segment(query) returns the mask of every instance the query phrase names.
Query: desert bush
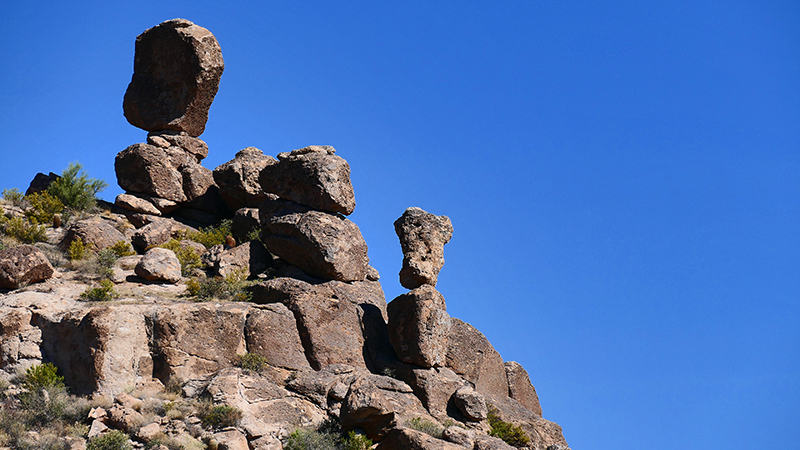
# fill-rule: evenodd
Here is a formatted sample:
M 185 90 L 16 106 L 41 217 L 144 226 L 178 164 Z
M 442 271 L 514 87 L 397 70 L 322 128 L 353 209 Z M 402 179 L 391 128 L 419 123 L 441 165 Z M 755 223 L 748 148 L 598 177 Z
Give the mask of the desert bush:
M 30 221 L 21 217 L 16 217 L 10 218 L 2 217 L 0 220 L 0 226 L 5 234 L 25 243 L 43 242 L 47 241 L 46 231 L 46 227 L 37 223 L 36 221 Z
M 241 301 L 246 302 L 252 300 L 252 294 L 249 288 L 254 285 L 256 281 L 246 281 L 246 269 L 239 273 L 231 274 L 225 277 L 201 278 L 192 278 L 187 281 L 186 286 L 187 290 L 186 295 L 193 298 L 198 301 L 208 301 L 212 300 L 231 301 Z
M 215 429 L 233 426 L 237 424 L 242 417 L 242 411 L 237 408 L 226 405 L 216 405 L 202 413 L 201 419 L 204 426 L 208 426 Z
M 74 261 L 83 259 L 86 255 L 87 249 L 87 245 L 85 245 L 82 239 L 76 237 L 70 244 L 67 250 L 67 255 L 70 261 Z
M 119 257 L 117 253 L 112 248 L 107 248 L 99 251 L 94 261 L 97 274 L 102 278 L 110 278 L 113 273 L 113 266 Z
M 51 363 L 45 363 L 39 365 L 33 366 L 27 369 L 23 378 L 22 387 L 30 391 L 34 391 L 56 387 L 60 388 L 64 388 L 64 378 L 57 374 L 58 370 L 56 366 Z
M 47 192 L 61 201 L 65 207 L 80 211 L 84 211 L 93 207 L 96 203 L 96 194 L 107 187 L 107 183 L 101 180 L 89 178 L 79 163 L 69 163 L 68 167 L 63 171 L 61 177 L 52 183 L 48 188 Z
M 109 301 L 119 297 L 119 295 L 114 288 L 114 283 L 107 279 L 101 279 L 98 287 L 89 288 L 79 295 L 80 300 L 97 302 L 102 301 Z
M 96 436 L 90 439 L 86 448 L 86 450 L 132 450 L 128 435 L 118 430 L 115 430 Z
M 175 376 L 171 376 L 165 385 L 165 390 L 167 393 L 174 394 L 179 396 L 183 395 L 183 386 L 185 382 L 182 378 Z
M 201 258 L 193 248 L 182 246 L 178 240 L 174 239 L 170 239 L 167 243 L 160 245 L 159 247 L 168 249 L 174 252 L 180 263 L 182 276 L 190 276 L 195 271 L 193 270 L 202 266 Z
M 245 370 L 249 370 L 255 372 L 259 372 L 269 367 L 269 364 L 267 358 L 261 355 L 253 353 L 248 352 L 242 355 L 238 355 L 237 365 Z
M 131 256 L 137 254 L 132 248 L 131 243 L 124 241 L 119 241 L 109 248 L 118 258 L 126 256 Z
M 438 439 L 442 439 L 444 429 L 438 424 L 425 419 L 419 417 L 415 417 L 405 422 L 404 426 L 427 434 Z
M 284 450 L 368 450 L 374 443 L 365 436 L 357 434 L 352 430 L 348 433 L 344 433 L 339 422 L 332 418 L 330 418 L 324 422 L 315 430 L 299 428 L 292 432 L 286 439 L 283 444 Z
M 181 238 L 188 239 L 203 244 L 206 248 L 210 248 L 215 245 L 224 244 L 226 241 L 226 237 L 231 234 L 232 220 L 228 219 L 224 219 L 219 224 L 208 227 L 202 228 L 197 232 L 189 232 L 181 234 Z
M 45 192 L 34 193 L 25 197 L 25 200 L 28 204 L 28 208 L 24 214 L 30 220 L 41 224 L 52 223 L 55 214 L 59 214 L 64 210 L 64 206 L 61 201 L 57 198 L 44 191 Z
M 371 448 L 373 444 L 372 440 L 363 435 L 358 434 L 351 430 L 348 434 L 343 443 L 343 450 L 367 450 Z
M 3 189 L 2 194 L 3 198 L 10 203 L 15 206 L 21 206 L 24 197 L 23 193 L 16 188 L 12 188 L 8 189 Z
M 487 419 L 491 428 L 489 435 L 495 437 L 500 438 L 508 444 L 515 447 L 526 447 L 531 441 L 525 432 L 520 426 L 501 420 L 497 413 L 497 409 L 492 406 L 489 409 Z

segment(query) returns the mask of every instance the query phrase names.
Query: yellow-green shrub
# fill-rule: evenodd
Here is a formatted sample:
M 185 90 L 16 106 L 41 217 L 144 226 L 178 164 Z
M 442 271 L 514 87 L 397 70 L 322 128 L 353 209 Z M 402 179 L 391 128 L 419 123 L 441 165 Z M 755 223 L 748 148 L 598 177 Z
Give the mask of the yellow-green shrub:
M 32 221 L 43 224 L 48 223 L 52 223 L 54 215 L 60 213 L 64 210 L 64 206 L 60 200 L 46 192 L 32 193 L 24 198 L 29 206 L 24 214 Z

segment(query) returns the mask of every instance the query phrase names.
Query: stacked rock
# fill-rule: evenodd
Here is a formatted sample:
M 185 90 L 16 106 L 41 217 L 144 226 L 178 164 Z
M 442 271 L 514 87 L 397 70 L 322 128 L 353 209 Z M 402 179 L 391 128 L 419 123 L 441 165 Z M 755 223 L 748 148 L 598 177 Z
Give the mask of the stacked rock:
M 136 38 L 133 78 L 127 89 L 123 104 L 124 113 L 130 124 L 149 132 L 147 142 L 134 144 L 118 154 L 114 162 L 118 183 L 126 192 L 116 198 L 116 205 L 131 211 L 156 216 L 177 215 L 201 224 L 209 224 L 229 215 L 210 170 L 200 165 L 200 161 L 208 155 L 208 147 L 198 136 L 204 131 L 210 106 L 216 94 L 224 67 L 220 46 L 209 30 L 182 19 L 172 19 L 147 30 Z
M 400 240 L 404 257 L 400 277 L 401 284 L 412 291 L 394 298 L 387 306 L 389 336 L 391 344 L 401 361 L 418 365 L 427 368 L 445 366 L 448 346 L 447 337 L 450 331 L 451 323 L 443 296 L 435 288 L 439 272 L 444 264 L 443 247 L 452 238 L 453 228 L 449 218 L 445 216 L 437 216 L 415 207 L 410 207 L 394 224 L 396 232 Z

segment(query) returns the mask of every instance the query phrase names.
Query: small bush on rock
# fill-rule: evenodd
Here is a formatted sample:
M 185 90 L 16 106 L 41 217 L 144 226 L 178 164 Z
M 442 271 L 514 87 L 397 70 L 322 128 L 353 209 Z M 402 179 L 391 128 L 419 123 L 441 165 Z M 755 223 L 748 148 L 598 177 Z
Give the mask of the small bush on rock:
M 124 241 L 119 241 L 109 248 L 118 258 L 122 257 L 135 255 L 136 253 L 132 248 L 131 243 Z
M 85 211 L 95 206 L 97 193 L 105 189 L 108 185 L 103 180 L 89 178 L 83 169 L 81 164 L 76 162 L 69 164 L 62 174 L 60 178 L 53 182 L 48 189 L 48 193 L 57 198 L 67 207 L 79 211 Z
M 25 199 L 29 206 L 24 214 L 31 220 L 41 224 L 52 223 L 55 214 L 59 214 L 64 210 L 64 206 L 60 200 L 46 192 L 34 193 L 26 196 Z
M 236 425 L 242 417 L 242 411 L 237 408 L 226 405 L 217 405 L 213 406 L 207 405 L 200 409 L 206 409 L 200 413 L 203 425 L 208 426 L 215 429 L 236 426 Z
M 6 235 L 13 237 L 24 243 L 44 242 L 47 241 L 46 230 L 45 226 L 39 224 L 35 221 L 30 221 L 21 217 L 6 218 L 0 218 L 0 227 Z
M 110 301 L 119 297 L 119 295 L 114 288 L 114 283 L 107 279 L 104 279 L 99 282 L 100 287 L 90 288 L 80 294 L 80 300 L 97 302 L 104 301 Z
M 444 429 L 438 424 L 422 418 L 418 417 L 406 421 L 404 425 L 408 428 L 410 428 L 427 434 L 438 439 L 442 439 Z
M 15 206 L 21 206 L 24 195 L 19 189 L 15 188 L 11 188 L 9 189 L 3 189 L 2 193 L 3 199 Z
M 97 436 L 90 439 L 86 448 L 86 450 L 133 450 L 128 435 L 118 430 L 114 430 Z
M 184 233 L 182 237 L 203 244 L 206 248 L 210 248 L 215 245 L 224 244 L 226 241 L 226 237 L 231 234 L 232 220 L 228 219 L 224 219 L 218 224 L 210 227 L 202 228 L 197 232 L 192 232 Z
M 67 255 L 70 261 L 74 261 L 83 259 L 86 255 L 87 247 L 84 243 L 82 239 L 76 237 L 70 244 L 67 250 Z
M 358 434 L 352 431 L 344 433 L 339 422 L 331 417 L 319 426 L 316 430 L 312 430 L 300 428 L 291 433 L 283 443 L 284 450 L 368 450 L 374 443 L 365 436 Z
M 501 439 L 510 445 L 518 448 L 525 447 L 531 442 L 525 431 L 520 426 L 501 420 L 497 413 L 497 409 L 490 406 L 487 419 L 491 428 L 489 435 Z
M 246 302 L 252 300 L 252 294 L 249 289 L 256 281 L 247 281 L 245 275 L 241 273 L 228 275 L 224 278 L 220 277 L 206 278 L 193 278 L 187 281 L 186 286 L 186 296 L 193 297 L 198 301 L 209 301 L 214 299 L 224 301 L 237 301 Z
M 57 375 L 58 368 L 51 363 L 46 363 L 39 365 L 33 366 L 27 369 L 23 379 L 22 386 L 29 391 L 37 391 L 43 389 L 55 388 L 64 388 L 64 377 Z
M 264 370 L 269 367 L 269 364 L 267 358 L 261 355 L 249 352 L 242 355 L 238 355 L 238 360 L 237 365 L 243 369 L 255 372 L 260 372 Z

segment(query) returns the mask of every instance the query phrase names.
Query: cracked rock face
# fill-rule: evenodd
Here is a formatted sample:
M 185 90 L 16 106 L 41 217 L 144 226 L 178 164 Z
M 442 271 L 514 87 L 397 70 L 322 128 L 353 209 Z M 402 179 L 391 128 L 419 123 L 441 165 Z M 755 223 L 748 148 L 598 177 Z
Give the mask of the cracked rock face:
M 446 216 L 437 216 L 415 207 L 410 207 L 403 214 L 394 224 L 395 230 L 400 240 L 402 250 L 404 255 L 402 268 L 399 275 L 401 285 L 409 289 L 414 289 L 425 284 L 435 286 L 437 282 L 438 275 L 444 263 L 443 247 L 452 237 L 453 229 L 450 219 Z
M 123 105 L 125 116 L 132 125 L 148 131 L 175 130 L 196 137 L 203 133 L 208 117 L 208 111 L 218 90 L 220 78 L 224 69 L 224 64 L 219 44 L 211 32 L 184 19 L 172 19 L 145 31 L 136 38 L 133 76 L 125 95 Z

